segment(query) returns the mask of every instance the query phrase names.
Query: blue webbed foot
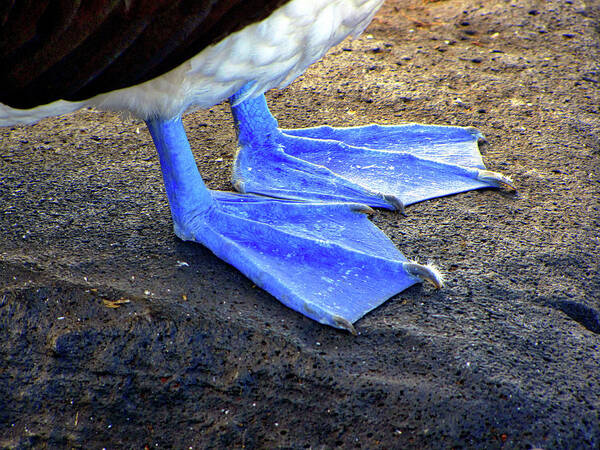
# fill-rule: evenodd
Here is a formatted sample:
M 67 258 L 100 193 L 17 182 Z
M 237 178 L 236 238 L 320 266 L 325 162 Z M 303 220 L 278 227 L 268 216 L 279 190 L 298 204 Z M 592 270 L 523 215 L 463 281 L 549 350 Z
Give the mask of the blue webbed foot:
M 234 168 L 233 185 L 240 191 L 300 200 L 351 201 L 365 203 L 371 206 L 402 210 L 404 206 L 428 199 L 486 187 L 506 187 L 514 189 L 510 179 L 485 169 L 478 147 L 478 140 L 483 137 L 477 130 L 470 128 L 409 124 L 397 126 L 384 126 L 374 125 L 351 128 L 322 127 L 293 130 L 280 129 L 268 110 L 264 96 L 236 103 L 243 94 L 243 90 L 230 99 L 238 131 L 239 147 Z
M 200 177 L 180 119 L 171 120 L 151 120 L 147 122 L 158 151 L 176 233 L 180 238 L 201 243 L 289 307 L 319 322 L 354 332 L 353 322 L 395 294 L 426 278 L 439 287 L 442 281 L 435 270 L 407 261 L 390 240 L 361 213 L 370 210 L 365 205 L 346 203 L 302 202 L 207 190 Z
M 364 205 L 287 201 L 249 195 L 213 192 L 214 208 L 205 215 L 194 217 L 180 237 L 202 243 L 213 251 L 220 258 L 236 267 L 249 278 L 289 307 L 318 322 L 355 332 L 352 323 L 397 293 L 426 278 L 437 284 L 441 284 L 439 276 L 429 269 L 409 262 L 385 235 L 362 214 L 366 211 Z

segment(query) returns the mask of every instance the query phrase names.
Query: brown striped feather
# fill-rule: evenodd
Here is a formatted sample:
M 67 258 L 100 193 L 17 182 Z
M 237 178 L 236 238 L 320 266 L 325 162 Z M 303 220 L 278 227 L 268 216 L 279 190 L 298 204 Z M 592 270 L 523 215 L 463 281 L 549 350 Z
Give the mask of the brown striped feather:
M 208 46 L 219 41 L 230 34 L 267 17 L 288 0 L 33 0 L 4 0 L 0 10 L 0 102 L 15 108 L 26 109 L 61 99 L 76 101 L 86 99 L 102 93 L 135 85 L 159 76 L 186 61 Z

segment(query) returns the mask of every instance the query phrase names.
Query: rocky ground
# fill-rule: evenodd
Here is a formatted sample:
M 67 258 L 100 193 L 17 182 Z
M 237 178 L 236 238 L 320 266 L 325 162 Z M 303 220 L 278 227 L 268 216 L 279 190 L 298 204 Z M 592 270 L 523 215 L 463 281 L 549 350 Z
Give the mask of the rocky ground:
M 284 127 L 414 122 L 476 126 L 488 137 L 482 148 L 487 167 L 514 177 L 519 193 L 482 190 L 409 206 L 406 217 L 380 210 L 372 218 L 409 258 L 438 265 L 448 281 L 442 291 L 418 285 L 403 292 L 357 322 L 358 337 L 320 325 L 288 309 L 202 247 L 174 237 L 155 150 L 143 123 L 92 110 L 0 131 L 0 448 L 200 448 L 204 447 L 381 448 L 597 448 L 600 444 L 600 217 L 599 2 L 544 0 L 388 1 L 364 35 L 338 46 L 287 89 L 267 94 L 274 113 Z M 235 138 L 228 104 L 187 115 L 185 123 L 202 172 L 212 188 L 227 189 Z

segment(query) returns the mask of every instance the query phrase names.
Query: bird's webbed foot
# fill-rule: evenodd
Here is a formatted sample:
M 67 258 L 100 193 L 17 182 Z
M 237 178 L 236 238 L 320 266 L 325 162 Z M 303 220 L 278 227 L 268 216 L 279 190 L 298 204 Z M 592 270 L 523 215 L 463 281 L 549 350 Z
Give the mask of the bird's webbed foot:
M 397 293 L 412 285 L 425 279 L 439 286 L 442 281 L 435 270 L 408 261 L 393 244 L 363 213 L 372 211 L 367 205 L 348 203 L 303 202 L 275 199 L 261 196 L 213 191 L 206 187 L 199 175 L 180 117 L 168 120 L 148 119 L 147 123 L 158 152 L 176 233 L 181 239 L 201 243 L 222 259 L 238 269 L 254 282 L 291 308 L 319 322 L 354 332 L 353 322 Z
M 273 199 L 257 196 L 212 191 L 214 207 L 178 221 L 177 234 L 183 239 L 201 243 L 214 252 L 218 257 L 234 266 L 260 287 L 269 292 L 287 306 L 318 322 L 355 333 L 353 322 L 397 293 L 422 280 L 427 280 L 439 287 L 443 283 L 437 272 L 431 268 L 408 261 L 393 244 L 363 213 L 371 208 L 357 204 L 306 202 Z
M 349 128 L 320 127 L 290 130 L 278 128 L 268 110 L 263 96 L 236 104 L 233 98 L 232 107 L 238 131 L 240 145 L 236 158 L 233 182 L 238 190 L 277 197 L 304 200 L 350 201 L 364 203 L 371 206 L 402 210 L 404 206 L 428 199 L 486 187 L 514 188 L 509 178 L 485 169 L 478 147 L 478 141 L 483 136 L 473 128 L 411 124 L 392 126 L 373 125 Z

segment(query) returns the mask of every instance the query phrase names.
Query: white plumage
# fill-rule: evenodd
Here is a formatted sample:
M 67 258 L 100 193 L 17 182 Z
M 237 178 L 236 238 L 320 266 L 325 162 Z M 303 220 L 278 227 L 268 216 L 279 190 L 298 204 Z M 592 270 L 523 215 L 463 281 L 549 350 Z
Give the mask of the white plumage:
M 16 109 L 0 104 L 0 125 L 29 124 L 46 117 L 68 113 L 84 107 L 91 106 L 105 110 L 126 111 L 142 119 L 154 117 L 168 118 L 177 116 L 190 108 L 205 108 L 210 107 L 228 98 L 249 82 L 255 83 L 243 99 L 260 94 L 272 88 L 282 88 L 290 83 L 330 49 L 349 35 L 357 36 L 368 24 L 384 0 L 293 0 L 276 10 L 267 18 L 230 35 L 164 75 L 138 85 L 102 94 L 81 102 L 58 101 L 27 110 Z

